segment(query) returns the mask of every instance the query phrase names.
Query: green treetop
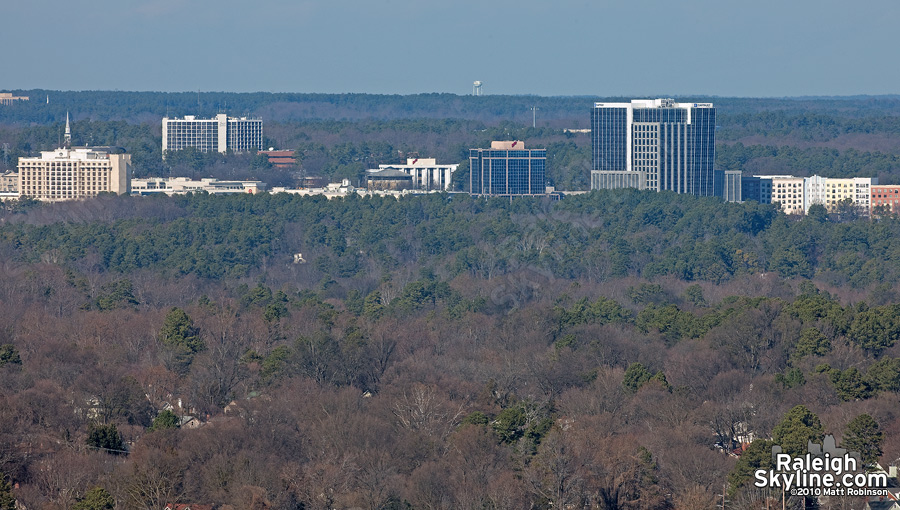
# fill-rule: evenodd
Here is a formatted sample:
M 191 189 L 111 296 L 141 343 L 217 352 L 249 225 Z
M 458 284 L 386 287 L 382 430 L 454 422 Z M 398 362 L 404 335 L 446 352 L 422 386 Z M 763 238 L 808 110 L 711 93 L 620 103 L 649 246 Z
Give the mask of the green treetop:
M 864 465 L 869 466 L 875 464 L 883 453 L 882 447 L 884 440 L 884 435 L 875 419 L 867 414 L 861 414 L 849 422 L 845 430 L 841 446 L 847 449 L 851 452 L 858 452 Z
M 807 453 L 809 440 L 822 445 L 824 437 L 824 428 L 819 418 L 806 407 L 802 405 L 797 405 L 787 413 L 783 419 L 773 430 L 774 443 L 782 447 L 783 452 L 795 456 L 801 456 Z
M 80 499 L 72 506 L 72 510 L 112 510 L 115 506 L 115 500 L 110 493 L 101 487 L 95 487 L 87 492 L 84 497 Z

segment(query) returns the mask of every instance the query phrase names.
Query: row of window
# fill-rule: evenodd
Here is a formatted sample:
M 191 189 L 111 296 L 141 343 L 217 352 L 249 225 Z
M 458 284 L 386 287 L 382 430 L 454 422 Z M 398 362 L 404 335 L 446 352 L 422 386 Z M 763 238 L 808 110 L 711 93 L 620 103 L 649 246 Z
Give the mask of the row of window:
M 44 190 L 50 193 L 55 193 L 61 190 L 72 190 L 95 191 L 99 190 L 104 191 L 106 190 L 106 186 L 54 186 L 48 190 L 46 186 L 26 186 L 24 189 L 27 191 L 37 191 Z

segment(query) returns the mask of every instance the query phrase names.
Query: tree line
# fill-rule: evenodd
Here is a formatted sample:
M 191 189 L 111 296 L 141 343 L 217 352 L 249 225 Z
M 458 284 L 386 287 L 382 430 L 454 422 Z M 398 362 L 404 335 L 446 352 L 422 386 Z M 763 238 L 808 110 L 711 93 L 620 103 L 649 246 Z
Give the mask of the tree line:
M 16 250 L 16 259 L 32 262 L 49 259 L 71 264 L 89 260 L 102 270 L 123 273 L 146 269 L 177 275 L 195 274 L 208 279 L 259 274 L 268 261 L 284 262 L 300 251 L 320 278 L 358 278 L 368 274 L 392 271 L 411 263 L 433 267 L 452 275 L 464 273 L 489 280 L 529 266 L 553 277 L 601 282 L 615 277 L 674 277 L 688 281 L 724 282 L 747 276 L 775 273 L 783 278 L 818 278 L 832 285 L 864 289 L 895 281 L 900 269 L 888 254 L 897 249 L 899 223 L 890 215 L 874 221 L 836 213 L 793 218 L 780 213 L 774 206 L 752 202 L 737 204 L 665 193 L 617 190 L 593 192 L 552 204 L 539 199 L 491 200 L 444 194 L 399 199 L 354 196 L 334 201 L 283 194 L 251 196 L 107 197 L 96 201 L 38 207 L 27 201 L 9 204 L 0 231 L 0 240 Z

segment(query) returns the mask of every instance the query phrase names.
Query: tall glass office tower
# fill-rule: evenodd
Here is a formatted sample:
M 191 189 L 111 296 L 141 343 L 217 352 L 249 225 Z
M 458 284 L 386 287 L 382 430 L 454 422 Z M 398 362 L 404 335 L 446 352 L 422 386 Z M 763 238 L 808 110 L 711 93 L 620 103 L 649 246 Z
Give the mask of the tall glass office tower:
M 610 189 L 631 187 L 639 189 L 666 190 L 701 196 L 714 196 L 716 191 L 714 171 L 716 110 L 711 103 L 677 103 L 671 99 L 633 100 L 629 103 L 595 103 L 591 116 L 592 144 L 592 166 L 591 189 Z

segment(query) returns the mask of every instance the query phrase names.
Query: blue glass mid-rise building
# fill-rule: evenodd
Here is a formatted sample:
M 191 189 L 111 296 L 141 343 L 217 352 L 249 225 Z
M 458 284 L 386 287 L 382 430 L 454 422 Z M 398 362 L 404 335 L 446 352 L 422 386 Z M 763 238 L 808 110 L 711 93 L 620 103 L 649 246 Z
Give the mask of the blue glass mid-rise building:
M 741 176 L 741 197 L 742 201 L 755 201 L 763 204 L 772 203 L 772 179 L 762 178 L 759 176 Z
M 714 168 L 716 111 L 711 103 L 677 103 L 671 99 L 633 100 L 629 103 L 595 103 L 591 116 L 592 146 L 592 166 L 591 189 L 607 189 L 631 187 L 661 191 L 667 190 L 700 196 L 714 196 L 723 192 L 723 182 L 717 188 Z
M 493 141 L 490 149 L 470 149 L 470 194 L 475 195 L 499 196 L 546 195 L 545 177 L 546 161 L 546 149 L 526 149 L 522 141 Z

